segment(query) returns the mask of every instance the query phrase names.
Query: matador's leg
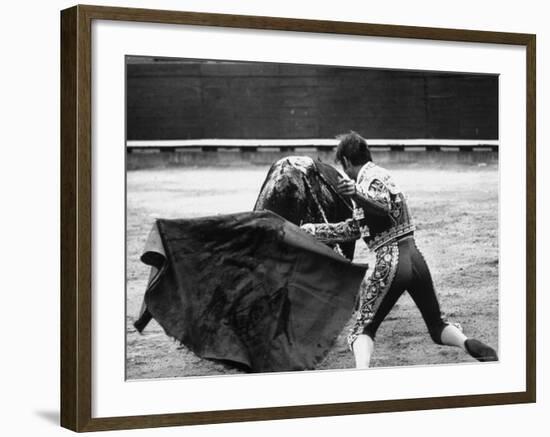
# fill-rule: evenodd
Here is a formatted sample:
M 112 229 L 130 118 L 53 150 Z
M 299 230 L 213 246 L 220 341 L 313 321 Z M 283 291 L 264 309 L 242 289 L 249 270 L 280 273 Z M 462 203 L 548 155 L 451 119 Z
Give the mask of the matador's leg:
M 408 290 L 415 303 L 419 309 L 426 324 L 433 341 L 438 344 L 459 347 L 463 349 L 473 357 L 480 361 L 497 361 L 498 357 L 496 351 L 478 340 L 472 338 L 468 338 L 456 324 L 452 324 L 445 321 L 441 314 L 440 308 L 436 293 L 428 266 L 424 258 L 414 243 L 410 247 L 413 270 L 413 280 Z
M 374 348 L 374 339 L 379 326 L 404 291 L 404 280 L 407 268 L 406 262 L 400 263 L 397 243 L 393 243 L 376 250 L 376 262 L 373 272 L 369 277 L 365 286 L 361 291 L 360 302 L 355 321 L 348 336 L 348 345 L 354 353 L 356 368 L 369 368 L 371 356 Z

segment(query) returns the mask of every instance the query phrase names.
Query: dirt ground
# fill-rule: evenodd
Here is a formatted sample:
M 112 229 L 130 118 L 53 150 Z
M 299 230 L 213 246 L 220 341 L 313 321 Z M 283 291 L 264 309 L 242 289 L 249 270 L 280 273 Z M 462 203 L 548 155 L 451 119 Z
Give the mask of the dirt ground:
M 437 166 L 407 165 L 386 165 L 409 198 L 409 205 L 417 225 L 416 240 L 430 267 L 442 308 L 449 321 L 461 323 L 467 336 L 474 336 L 498 349 L 498 169 L 496 165 L 470 164 L 450 164 Z M 128 171 L 127 176 L 127 368 L 127 379 L 161 378 L 239 373 L 234 369 L 200 358 L 167 336 L 156 322 L 152 321 L 140 336 L 132 325 L 138 315 L 149 272 L 139 260 L 150 227 L 156 218 L 181 218 L 251 210 L 267 171 L 268 166 L 248 166 L 244 167 L 186 167 Z M 373 367 L 403 366 L 468 362 L 474 360 L 458 349 L 436 345 L 431 340 L 419 312 L 408 295 L 404 294 L 378 330 L 375 352 L 371 362 Z M 353 368 L 353 357 L 346 344 L 346 326 L 319 369 Z M 356 250 L 356 260 L 364 263 L 372 260 L 364 243 L 360 242 Z

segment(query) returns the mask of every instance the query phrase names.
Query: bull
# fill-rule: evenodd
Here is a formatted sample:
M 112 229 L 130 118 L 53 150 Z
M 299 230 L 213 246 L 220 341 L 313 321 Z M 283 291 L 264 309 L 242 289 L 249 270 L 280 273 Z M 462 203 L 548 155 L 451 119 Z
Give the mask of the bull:
M 333 223 L 342 222 L 352 217 L 353 213 L 353 207 L 349 200 L 340 195 L 334 187 L 342 176 L 333 166 L 312 158 L 300 156 L 293 156 L 280 159 L 272 165 L 262 186 L 254 207 L 254 211 L 269 210 L 281 216 L 287 220 L 299 226 L 305 223 Z M 355 241 L 339 244 L 343 255 L 350 260 L 354 259 Z

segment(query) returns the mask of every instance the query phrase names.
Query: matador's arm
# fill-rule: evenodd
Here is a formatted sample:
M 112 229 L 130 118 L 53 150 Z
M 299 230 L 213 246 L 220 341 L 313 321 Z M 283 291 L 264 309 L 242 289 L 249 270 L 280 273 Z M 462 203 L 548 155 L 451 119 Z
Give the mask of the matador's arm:
M 355 183 L 355 192 L 351 196 L 357 206 L 361 212 L 360 217 L 355 216 L 351 219 L 336 223 L 308 223 L 301 226 L 301 227 L 320 241 L 327 243 L 343 243 L 359 239 L 368 235 L 368 229 L 364 215 L 388 216 L 391 212 L 391 203 L 389 190 L 379 179 L 370 180 L 368 187 L 365 187 L 360 184 Z
M 307 223 L 302 225 L 301 228 L 312 235 L 318 240 L 324 243 L 335 244 L 348 242 L 360 239 L 363 235 L 360 222 L 354 219 L 348 219 L 342 222 L 332 223 Z
M 360 185 L 356 184 L 355 194 L 351 196 L 359 208 L 362 208 L 367 215 L 370 214 L 380 216 L 385 216 L 390 214 L 390 206 L 388 202 L 384 202 L 382 198 L 377 196 L 375 201 L 375 196 L 366 195 Z

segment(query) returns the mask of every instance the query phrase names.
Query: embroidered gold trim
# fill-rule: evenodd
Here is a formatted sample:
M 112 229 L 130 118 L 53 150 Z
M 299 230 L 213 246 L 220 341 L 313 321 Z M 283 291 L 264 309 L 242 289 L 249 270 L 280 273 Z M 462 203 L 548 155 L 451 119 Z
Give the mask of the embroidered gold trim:
M 404 224 L 394 227 L 389 230 L 382 233 L 378 235 L 368 242 L 366 243 L 370 250 L 375 251 L 381 247 L 395 240 L 400 237 L 412 232 L 416 229 L 415 225 L 408 223 L 410 224 Z
M 376 253 L 376 261 L 373 272 L 369 277 L 364 288 L 362 288 L 360 296 L 360 303 L 354 324 L 347 338 L 348 346 L 352 351 L 352 346 L 358 335 L 362 334 L 364 328 L 372 319 L 378 308 L 391 286 L 396 274 L 399 258 L 398 242 L 394 241 L 379 248 Z

